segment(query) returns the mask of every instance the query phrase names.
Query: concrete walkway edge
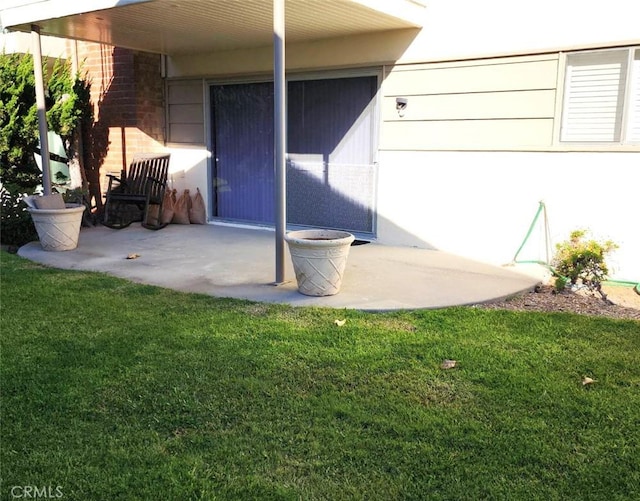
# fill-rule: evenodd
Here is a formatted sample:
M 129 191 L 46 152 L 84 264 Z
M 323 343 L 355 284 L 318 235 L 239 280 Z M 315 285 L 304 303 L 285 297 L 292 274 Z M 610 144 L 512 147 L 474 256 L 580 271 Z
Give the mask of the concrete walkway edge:
M 542 280 L 537 275 L 520 272 L 514 267 L 499 267 L 434 250 L 386 246 L 373 243 L 351 247 L 342 288 L 338 295 L 326 297 L 309 297 L 298 293 L 290 259 L 287 254 L 287 283 L 274 287 L 274 231 L 214 225 L 171 225 L 161 231 L 152 231 L 134 225 L 121 231 L 103 227 L 82 228 L 78 249 L 62 252 L 45 252 L 37 241 L 19 248 L 19 256 L 56 268 L 103 272 L 133 281 L 189 292 L 298 306 L 310 306 L 380 311 L 404 309 L 439 308 L 460 305 L 469 305 L 501 299 L 531 289 Z M 137 259 L 126 259 L 129 254 L 138 254 Z

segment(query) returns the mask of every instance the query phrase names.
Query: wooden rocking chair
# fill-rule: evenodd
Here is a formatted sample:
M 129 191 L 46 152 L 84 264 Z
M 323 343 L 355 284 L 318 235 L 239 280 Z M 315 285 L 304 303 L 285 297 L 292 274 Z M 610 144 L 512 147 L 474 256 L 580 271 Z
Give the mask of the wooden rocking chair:
M 142 226 L 149 229 L 157 230 L 165 227 L 167 223 L 162 223 L 161 219 L 163 204 L 167 183 L 170 154 L 142 154 L 134 157 L 127 172 L 120 178 L 114 175 L 108 175 L 109 181 L 104 209 L 103 224 L 108 227 L 116 229 L 125 228 L 135 221 L 142 221 Z M 150 211 L 150 206 L 158 206 L 158 210 L 155 224 L 151 222 Z

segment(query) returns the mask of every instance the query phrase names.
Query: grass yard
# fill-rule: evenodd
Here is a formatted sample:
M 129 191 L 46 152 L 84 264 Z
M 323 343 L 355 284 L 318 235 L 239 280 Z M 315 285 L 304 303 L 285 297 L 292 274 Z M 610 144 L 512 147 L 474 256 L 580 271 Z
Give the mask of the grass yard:
M 467 308 L 376 314 L 340 310 L 295 308 L 184 294 L 96 274 L 49 269 L 1 252 L 1 499 L 12 499 L 32 486 L 66 500 L 201 500 L 225 499 L 428 500 L 533 499 L 556 500 L 640 500 L 640 323 L 563 314 L 524 313 Z M 442 370 L 443 359 L 456 359 L 457 368 Z M 583 386 L 584 375 L 597 381 Z M 333 321 L 347 319 L 341 328 Z

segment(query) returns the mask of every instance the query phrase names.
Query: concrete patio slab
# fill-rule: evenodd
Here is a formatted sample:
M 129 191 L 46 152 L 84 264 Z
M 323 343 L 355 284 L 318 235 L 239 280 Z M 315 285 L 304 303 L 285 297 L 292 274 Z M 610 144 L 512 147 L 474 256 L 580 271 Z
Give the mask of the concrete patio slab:
M 62 252 L 46 252 L 36 241 L 19 248 L 19 256 L 56 268 L 103 272 L 134 281 L 190 292 L 299 306 L 316 306 L 380 311 L 384 310 L 434 308 L 481 303 L 505 297 L 534 287 L 541 279 L 534 274 L 522 273 L 510 267 L 498 267 L 438 251 L 413 248 L 385 246 L 373 243 L 351 247 L 342 288 L 338 295 L 326 297 L 307 297 L 298 292 L 290 259 L 287 254 L 286 273 L 289 282 L 274 286 L 274 232 L 267 230 L 239 228 L 219 225 L 171 225 L 160 231 L 151 231 L 134 225 L 121 231 L 103 227 L 82 228 L 78 249 Z M 138 254 L 137 259 L 126 259 L 129 254 Z

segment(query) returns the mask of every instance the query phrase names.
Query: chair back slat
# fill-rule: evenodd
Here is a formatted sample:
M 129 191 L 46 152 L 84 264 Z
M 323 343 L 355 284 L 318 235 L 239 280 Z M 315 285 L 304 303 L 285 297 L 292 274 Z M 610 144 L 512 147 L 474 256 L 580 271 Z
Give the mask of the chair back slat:
M 168 171 L 170 155 L 142 155 L 134 157 L 130 164 L 124 188 L 124 192 L 130 194 L 145 194 L 149 192 L 151 200 L 159 200 L 164 194 L 168 177 Z M 150 180 L 150 178 L 156 180 L 156 182 Z
M 168 177 L 169 157 L 160 157 L 152 160 L 150 167 L 150 172 L 149 177 L 162 182 L 162 184 L 155 182 L 151 182 L 147 188 L 151 194 L 151 199 L 156 199 L 161 198 L 164 194 L 166 186 L 166 181 Z

